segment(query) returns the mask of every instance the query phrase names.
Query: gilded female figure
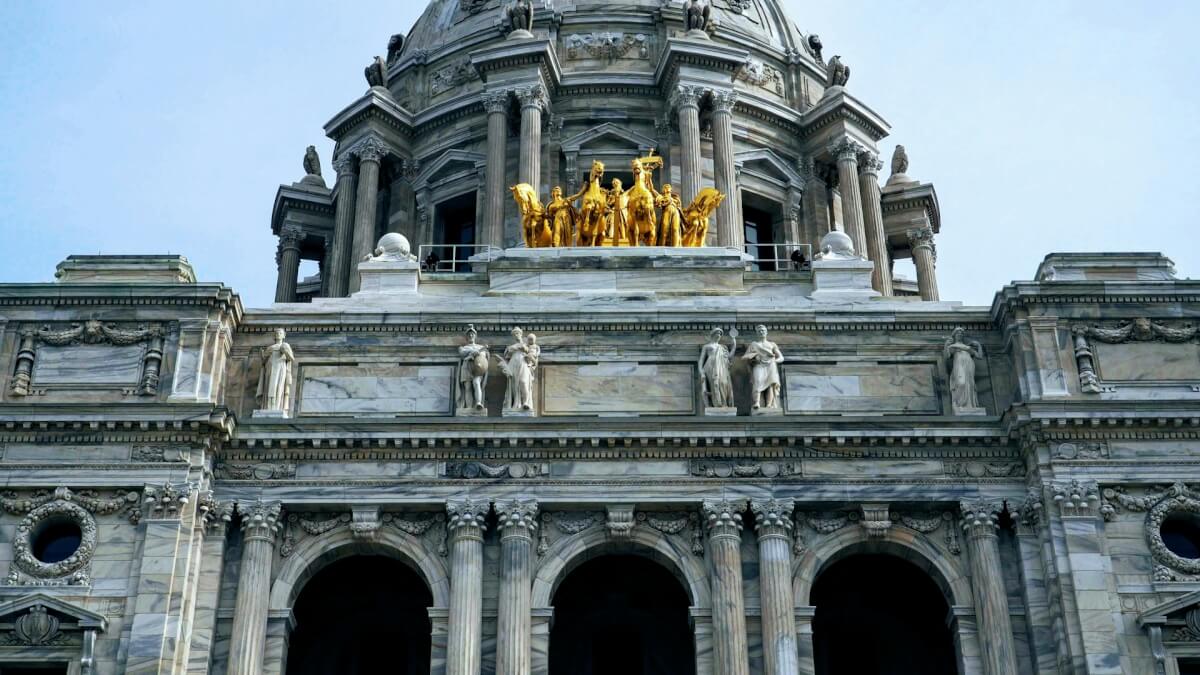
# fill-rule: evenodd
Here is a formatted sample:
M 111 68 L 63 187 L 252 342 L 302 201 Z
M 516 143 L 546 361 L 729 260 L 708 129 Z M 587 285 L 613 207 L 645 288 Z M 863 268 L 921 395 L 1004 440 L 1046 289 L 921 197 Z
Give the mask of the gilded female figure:
M 565 198 L 561 187 L 556 186 L 552 189 L 550 202 L 545 208 L 546 217 L 551 229 L 552 245 L 556 247 L 567 247 L 576 245 L 577 236 L 575 212 L 572 202 L 580 195 L 575 195 L 570 198 Z
M 608 205 L 609 218 L 606 239 L 611 241 L 613 246 L 627 246 L 631 244 L 628 228 L 628 220 L 629 216 L 628 207 L 629 196 L 627 192 L 623 190 L 622 182 L 617 178 L 613 178 L 611 189 L 608 193 Z
M 661 246 L 679 247 L 684 245 L 682 225 L 683 217 L 681 199 L 674 193 L 671 184 L 664 184 L 660 195 L 655 203 L 663 210 L 662 231 L 660 241 Z

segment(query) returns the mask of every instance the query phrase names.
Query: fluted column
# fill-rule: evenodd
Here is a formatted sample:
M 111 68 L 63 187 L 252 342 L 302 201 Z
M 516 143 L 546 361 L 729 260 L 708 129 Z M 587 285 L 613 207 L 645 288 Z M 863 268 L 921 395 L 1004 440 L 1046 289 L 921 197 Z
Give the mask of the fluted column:
M 829 150 L 837 158 L 839 189 L 842 199 L 842 211 L 844 232 L 852 239 L 856 253 L 861 256 L 868 254 L 863 226 L 862 203 L 858 174 L 858 157 L 863 151 L 863 146 L 845 136 Z
M 715 188 L 726 196 L 717 210 L 717 223 L 718 245 L 741 249 L 744 245 L 744 226 L 740 221 L 740 214 L 737 206 L 740 202 L 740 195 L 734 193 L 738 189 L 736 184 L 732 130 L 732 112 L 738 96 L 737 92 L 732 90 L 715 90 L 712 95 L 713 109 L 712 117 L 713 137 L 714 177 Z
M 449 543 L 451 559 L 451 591 L 447 642 L 446 675 L 479 675 L 481 667 L 482 600 L 482 567 L 483 533 L 486 528 L 485 519 L 489 509 L 489 501 L 470 498 L 447 501 Z
M 369 137 L 354 145 L 354 151 L 359 159 L 353 241 L 350 253 L 349 268 L 349 291 L 354 292 L 359 289 L 360 280 L 357 270 L 357 264 L 373 252 L 376 242 L 376 218 L 380 161 L 386 153 L 386 147 L 380 139 Z
M 353 245 L 353 225 L 354 219 L 357 175 L 354 169 L 354 161 L 351 153 L 343 152 L 341 156 L 332 163 L 338 175 L 335 190 L 335 208 L 334 231 L 324 270 L 329 277 L 326 283 L 326 291 L 329 297 L 344 297 L 348 290 L 350 250 Z
M 882 218 L 881 193 L 877 175 L 883 164 L 874 153 L 866 152 L 859 159 L 859 184 L 862 202 L 862 212 L 865 231 L 866 247 L 865 253 L 874 264 L 872 276 L 872 287 L 884 296 L 893 296 L 893 290 L 890 259 Z
M 982 648 L 985 675 L 1013 675 L 1017 673 L 1012 627 L 1004 584 L 997 537 L 998 517 L 1002 507 L 1000 503 L 980 500 L 961 502 L 962 526 L 967 536 L 970 559 L 971 581 L 975 603 L 976 618 Z
M 690 204 L 699 192 L 701 184 L 701 161 L 700 138 L 699 107 L 703 91 L 700 87 L 679 84 L 674 95 L 674 104 L 677 108 L 680 136 L 681 198 L 684 205 Z
M 501 576 L 498 609 L 497 636 L 496 675 L 528 675 L 531 671 L 531 585 L 533 537 L 537 526 L 537 501 L 513 499 L 496 504 L 501 540 Z
M 486 193 L 485 226 L 480 243 L 497 247 L 504 247 L 504 219 L 505 199 L 508 194 L 505 183 L 508 125 L 509 93 L 505 91 L 493 91 L 483 94 L 483 102 L 487 115 Z
M 540 189 L 540 173 L 542 114 L 547 102 L 545 89 L 540 84 L 516 90 L 521 109 L 521 131 L 519 173 L 519 182 L 526 183 L 532 186 L 537 193 Z
M 704 500 L 703 508 L 708 534 L 708 569 L 711 585 L 712 606 L 714 675 L 748 675 L 749 669 L 740 553 L 743 501 L 715 500 Z
M 259 675 L 262 671 L 268 616 L 271 573 L 275 544 L 280 525 L 281 506 L 279 502 L 256 502 L 237 505 L 241 515 L 243 536 L 242 555 L 235 603 L 227 675 Z
M 751 500 L 759 548 L 759 575 L 761 599 L 762 646 L 765 665 L 765 675 L 798 675 L 799 671 L 794 597 L 792 583 L 792 558 L 791 554 L 794 500 L 790 499 Z
M 303 231 L 295 226 L 287 225 L 282 227 L 279 236 L 277 263 L 278 270 L 277 285 L 275 301 L 279 303 L 291 303 L 296 302 L 296 291 L 300 260 L 300 243 L 303 237 Z
M 936 250 L 933 230 L 928 224 L 906 231 L 912 253 L 914 265 L 916 269 L 919 293 L 922 300 L 931 301 L 939 301 L 939 293 L 936 276 Z

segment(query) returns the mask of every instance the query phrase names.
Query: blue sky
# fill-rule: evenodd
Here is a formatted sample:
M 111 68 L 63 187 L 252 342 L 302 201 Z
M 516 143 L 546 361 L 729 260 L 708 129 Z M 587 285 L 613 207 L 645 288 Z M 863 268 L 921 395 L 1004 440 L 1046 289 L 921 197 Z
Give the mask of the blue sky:
M 71 253 L 184 253 L 203 280 L 222 281 L 239 291 L 248 306 L 264 306 L 274 297 L 274 245 L 268 224 L 275 189 L 300 177 L 303 148 L 313 142 L 328 168 L 332 145 L 320 128 L 333 114 L 365 91 L 362 68 L 394 32 L 407 31 L 422 7 L 416 2 L 366 0 L 346 5 L 305 0 L 170 2 L 8 0 L 0 4 L 0 236 L 0 282 L 51 280 L 55 264 Z M 984 305 L 1009 280 L 1030 277 L 1047 251 L 1159 250 L 1174 258 L 1181 276 L 1200 276 L 1200 248 L 1196 242 L 1200 140 L 1200 49 L 1192 33 L 1200 21 L 1200 2 L 1168 0 L 1149 4 L 1099 0 L 1002 3 L 955 0 L 844 2 L 784 1 L 800 28 L 821 34 L 827 54 L 840 54 L 853 71 L 848 89 L 889 120 L 894 129 L 883 150 L 903 142 L 911 158 L 910 175 L 936 184 L 943 212 L 938 269 L 943 298 Z

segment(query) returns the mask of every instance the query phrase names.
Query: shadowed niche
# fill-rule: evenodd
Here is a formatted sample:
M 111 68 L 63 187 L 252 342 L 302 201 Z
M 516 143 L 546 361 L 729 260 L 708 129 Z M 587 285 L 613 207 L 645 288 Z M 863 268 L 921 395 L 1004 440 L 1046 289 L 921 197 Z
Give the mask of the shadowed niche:
M 689 623 L 689 600 L 687 592 L 667 569 L 646 558 L 634 555 L 604 555 L 582 564 L 570 573 L 554 595 L 554 622 L 550 638 L 550 675 L 689 675 L 695 672 L 692 632 Z
M 820 574 L 812 590 L 812 604 L 817 608 L 813 625 L 814 654 L 817 675 L 955 675 L 958 671 L 953 637 L 946 623 L 949 608 L 938 585 L 920 568 L 901 558 L 883 554 L 859 554 L 838 561 Z
M 427 610 L 432 604 L 431 592 L 416 572 L 397 560 L 380 556 L 354 556 L 334 562 L 313 576 L 302 589 L 294 608 L 296 627 L 290 638 L 287 665 L 287 675 L 367 675 L 387 672 L 402 675 L 426 674 L 430 672 L 431 629 Z

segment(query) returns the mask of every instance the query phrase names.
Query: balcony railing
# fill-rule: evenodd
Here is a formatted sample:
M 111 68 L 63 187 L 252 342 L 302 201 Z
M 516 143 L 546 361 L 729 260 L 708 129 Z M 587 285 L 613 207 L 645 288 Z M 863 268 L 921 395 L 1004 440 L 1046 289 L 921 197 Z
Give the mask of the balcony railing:
M 811 269 L 812 255 L 812 247 L 808 244 L 760 244 L 746 243 L 745 250 L 753 259 L 747 263 L 750 270 L 755 271 L 802 271 Z
M 418 259 L 421 265 L 421 270 L 427 272 L 472 272 L 470 258 L 484 253 L 486 258 L 490 259 L 493 253 L 497 253 L 501 250 L 490 245 L 474 244 L 448 244 L 436 245 L 424 244 L 419 246 Z

